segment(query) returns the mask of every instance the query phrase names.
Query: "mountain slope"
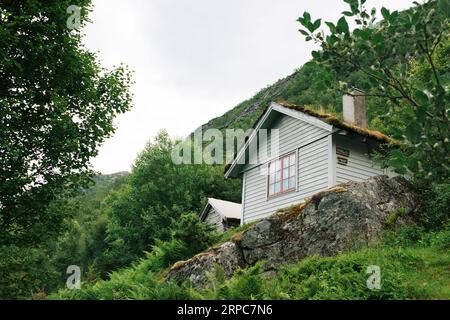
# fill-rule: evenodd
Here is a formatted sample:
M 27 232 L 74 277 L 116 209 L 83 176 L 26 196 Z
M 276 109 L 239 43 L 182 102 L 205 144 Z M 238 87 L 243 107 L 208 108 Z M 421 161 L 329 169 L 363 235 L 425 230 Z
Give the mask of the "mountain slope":
M 272 101 L 284 101 L 314 109 L 319 109 L 339 116 L 342 110 L 342 97 L 344 93 L 339 88 L 339 82 L 345 82 L 350 87 L 355 87 L 364 91 L 369 95 L 366 99 L 366 113 L 369 128 L 382 131 L 390 135 L 389 119 L 386 115 L 390 111 L 384 99 L 370 96 L 375 91 L 369 83 L 366 75 L 358 71 L 341 67 L 337 73 L 329 66 L 313 58 L 290 75 L 262 89 L 255 95 L 249 99 L 242 102 L 221 116 L 212 119 L 202 126 L 204 130 L 211 128 L 224 129 L 249 129 L 264 110 Z M 406 55 L 396 61 L 392 60 L 385 61 L 385 67 L 396 71 L 397 63 L 410 63 L 410 55 Z M 363 67 L 370 69 L 370 62 L 361 57 L 357 63 Z M 414 52 L 414 48 L 406 41 L 403 48 L 404 52 Z M 399 18 L 407 18 L 408 9 L 399 13 Z M 393 48 L 385 47 L 386 52 L 391 52 Z M 380 21 L 379 26 L 384 22 Z
M 213 119 L 202 126 L 204 130 L 211 128 L 223 129 L 230 128 L 237 128 L 246 129 L 251 127 L 254 122 L 268 105 L 273 101 L 277 101 L 281 100 L 303 105 L 309 105 L 315 108 L 323 107 L 327 110 L 341 109 L 339 94 L 326 86 L 331 84 L 333 76 L 329 70 L 313 61 L 311 61 L 290 75 L 281 79 L 261 90 L 257 94 L 251 98 L 242 102 L 232 109 L 221 116 Z

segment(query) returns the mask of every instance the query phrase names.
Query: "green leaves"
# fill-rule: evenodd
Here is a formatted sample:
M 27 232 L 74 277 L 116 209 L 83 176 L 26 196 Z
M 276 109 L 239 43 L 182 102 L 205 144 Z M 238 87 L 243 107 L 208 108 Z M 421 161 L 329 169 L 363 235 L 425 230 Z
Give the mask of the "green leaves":
M 311 21 L 311 17 L 309 13 L 308 12 L 304 12 L 303 17 L 298 18 L 297 21 L 301 23 L 309 32 L 309 33 L 301 29 L 299 31 L 304 35 L 307 37 L 307 41 L 312 39 L 311 38 L 311 34 L 319 28 L 321 24 L 321 19 L 318 19 L 313 22 Z
M 49 209 L 49 205 L 86 184 L 91 174 L 90 159 L 97 155 L 99 145 L 114 132 L 113 120 L 116 116 L 129 110 L 132 104 L 132 95 L 129 89 L 132 82 L 131 73 L 125 66 L 109 71 L 101 67 L 94 54 L 86 50 L 81 42 L 80 31 L 71 31 L 66 27 L 67 15 L 66 8 L 71 4 L 83 7 L 81 19 L 85 20 L 90 4 L 89 0 L 64 0 L 50 3 L 40 0 L 26 2 L 8 1 L 1 3 L 2 19 L 1 28 L 0 73 L 0 224 L 4 227 L 0 236 L 0 244 L 5 243 L 43 242 L 60 228 L 67 213 Z
M 359 5 L 359 1 L 357 0 L 344 0 L 344 2 L 348 4 L 350 7 L 352 14 L 356 14 L 359 13 L 358 7 Z M 363 2 L 362 3 L 363 5 Z
M 319 60 L 321 57 L 321 52 L 319 51 L 312 51 L 312 53 L 311 53 L 314 59 Z
M 319 28 L 321 24 L 321 19 L 317 19 L 312 25 L 312 30 L 309 31 L 313 32 Z
M 301 29 L 297 30 L 303 35 L 307 37 L 309 36 L 309 33 L 306 31 Z
M 428 90 L 415 90 L 414 95 L 414 96 L 416 100 L 419 104 L 424 105 L 429 103 Z
M 443 14 L 448 18 L 450 18 L 450 1 L 448 0 L 439 0 L 439 9 L 442 13 Z
M 375 32 L 372 37 L 371 40 L 371 44 L 372 42 L 373 46 L 378 46 L 382 44 L 383 36 L 384 35 L 380 32 Z
M 391 150 L 390 157 L 388 163 L 390 167 L 394 168 L 396 172 L 403 174 L 407 172 L 405 164 L 406 164 L 406 157 L 400 150 L 396 149 L 392 151 Z
M 309 13 L 305 11 L 303 15 L 303 19 L 304 18 L 306 22 L 310 22 L 311 21 L 311 17 Z
M 334 33 L 338 32 L 336 30 L 336 26 L 331 22 L 326 21 L 325 24 L 330 28 L 328 29 L 332 32 L 330 33 Z
M 417 121 L 412 120 L 406 125 L 405 132 L 405 136 L 409 143 L 414 144 L 416 144 L 418 141 L 421 135 L 421 129 L 422 129 L 419 122 Z
M 337 42 L 338 44 L 339 39 L 338 37 L 334 35 L 331 35 L 326 37 L 326 43 L 331 47 L 335 45 Z
M 400 141 L 402 148 L 393 153 L 391 163 L 400 172 L 413 171 L 414 178 L 431 183 L 448 179 L 450 168 L 449 160 L 450 148 L 448 134 L 450 130 L 448 110 L 449 98 L 448 90 L 450 77 L 448 70 L 449 41 L 448 14 L 450 4 L 448 0 L 429 1 L 425 4 L 417 4 L 404 12 L 392 11 L 385 7 L 381 8 L 382 21 L 376 22 L 376 10 L 369 11 L 363 5 L 363 1 L 353 0 L 343 0 L 350 6 L 350 10 L 344 11 L 336 23 L 325 21 L 330 33 L 323 39 L 315 39 L 321 44 L 322 52 L 313 52 L 313 57 L 325 65 L 331 66 L 332 70 L 337 74 L 353 73 L 355 78 L 380 100 L 378 107 L 382 110 L 394 110 L 389 114 L 383 115 L 381 127 L 386 128 Z M 313 36 L 311 30 L 315 30 L 309 16 L 303 16 L 309 39 Z M 358 26 L 351 35 L 349 28 L 349 16 Z M 344 76 L 336 81 L 354 83 L 353 76 Z M 324 88 L 324 84 L 320 81 L 317 87 Z M 396 124 L 391 128 L 391 122 Z
M 349 26 L 345 18 L 346 17 L 341 17 L 338 21 L 337 23 L 336 30 L 338 33 L 342 33 L 349 34 Z
M 364 40 L 369 40 L 370 34 L 370 30 L 366 29 L 355 29 L 353 33 L 354 36 L 357 37 L 358 37 Z
M 304 26 L 307 27 L 308 25 L 311 21 L 311 17 L 309 13 L 308 12 L 304 12 L 302 17 L 300 17 L 296 20 Z
M 0 300 L 12 299 L 10 300 L 31 299 L 32 294 L 37 298 L 43 298 L 45 294 L 43 288 L 54 289 L 58 279 L 59 270 L 55 270 L 54 266 L 50 265 L 49 253 L 47 249 L 32 246 L 26 247 L 10 246 L 0 245 L 0 273 L 3 277 L 0 277 Z
M 389 21 L 390 15 L 390 11 L 384 7 L 381 8 L 381 13 L 384 19 L 388 21 Z

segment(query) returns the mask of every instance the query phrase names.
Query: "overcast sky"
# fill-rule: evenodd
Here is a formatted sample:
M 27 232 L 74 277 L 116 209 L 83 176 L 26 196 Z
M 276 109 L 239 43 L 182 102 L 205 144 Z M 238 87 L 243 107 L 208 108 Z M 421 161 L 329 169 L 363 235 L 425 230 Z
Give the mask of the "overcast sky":
M 101 147 L 99 156 L 93 161 L 94 169 L 106 174 L 130 169 L 131 165 L 138 154 L 160 129 L 166 129 L 171 136 L 183 137 L 205 122 L 224 113 L 242 101 L 251 97 L 260 89 L 290 74 L 310 59 L 310 53 L 314 47 L 297 32 L 300 26 L 295 20 L 306 10 L 315 18 L 336 21 L 347 6 L 342 0 L 132 0 L 93 0 L 94 10 L 91 16 L 92 23 L 85 30 L 87 47 L 98 53 L 103 65 L 107 67 L 125 63 L 135 72 L 134 79 L 136 83 L 132 89 L 135 96 L 133 110 L 116 118 L 117 132 Z M 399 10 L 411 7 L 413 0 L 367 0 L 367 7 L 386 7 Z

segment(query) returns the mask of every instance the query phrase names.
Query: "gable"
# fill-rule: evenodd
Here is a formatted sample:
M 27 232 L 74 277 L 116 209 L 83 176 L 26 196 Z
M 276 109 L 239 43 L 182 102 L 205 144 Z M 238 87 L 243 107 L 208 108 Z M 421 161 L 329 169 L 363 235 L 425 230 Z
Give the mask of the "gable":
M 233 219 L 240 219 L 241 215 L 241 204 L 212 198 L 208 198 L 208 201 L 205 207 L 200 216 L 201 220 L 207 219 L 209 214 L 217 214 L 220 218 L 220 220 Z
M 271 107 L 263 116 L 255 127 L 254 131 L 244 145 L 239 151 L 225 174 L 226 177 L 237 177 L 242 171 L 265 162 L 272 158 L 276 157 L 292 150 L 292 149 L 301 147 L 331 133 L 333 126 L 311 116 L 298 111 L 289 109 L 275 103 L 272 103 Z M 267 143 L 265 144 L 267 152 L 260 152 L 259 146 L 261 140 L 258 140 L 258 155 L 253 148 L 249 148 L 251 143 L 255 143 L 258 138 L 258 132 L 262 129 L 267 129 Z M 272 129 L 278 129 L 278 144 L 273 140 L 273 133 Z M 272 155 L 270 153 L 272 146 L 278 154 Z

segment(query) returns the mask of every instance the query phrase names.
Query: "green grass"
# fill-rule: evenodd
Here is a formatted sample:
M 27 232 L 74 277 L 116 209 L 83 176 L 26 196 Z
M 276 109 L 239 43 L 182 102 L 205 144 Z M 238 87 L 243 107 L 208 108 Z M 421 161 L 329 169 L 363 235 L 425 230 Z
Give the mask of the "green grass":
M 243 225 L 237 226 L 239 227 L 232 228 L 223 233 L 222 234 L 219 239 L 219 240 L 215 246 L 218 246 L 226 242 L 231 240 L 234 236 L 240 233 L 242 233 L 258 222 L 259 221 L 255 221 Z
M 303 260 L 296 264 L 284 266 L 275 277 L 268 277 L 262 273 L 261 263 L 246 270 L 238 270 L 232 278 L 226 280 L 220 267 L 210 276 L 210 285 L 207 289 L 195 290 L 187 284 L 179 285 L 163 281 L 162 272 L 156 273 L 151 271 L 151 264 L 147 259 L 129 268 L 112 273 L 109 281 L 100 281 L 93 285 L 84 284 L 82 289 L 73 291 L 65 290 L 47 297 L 51 299 L 450 299 L 450 227 L 448 226 L 445 230 L 433 233 L 426 233 L 417 227 L 402 229 L 395 233 L 389 231 L 379 245 L 341 254 L 335 257 L 323 258 L 315 256 Z M 381 290 L 371 290 L 367 288 L 367 280 L 370 275 L 365 272 L 370 265 L 380 266 L 381 276 Z M 233 234 L 240 231 L 234 230 Z
M 224 280 L 220 270 L 216 270 L 216 275 L 211 277 L 214 285 L 200 293 L 200 297 L 210 299 L 352 299 L 362 300 L 375 299 L 450 299 L 450 228 L 436 233 L 427 233 L 418 227 L 403 228 L 397 232 L 389 232 L 384 235 L 384 239 L 379 245 L 341 254 L 335 257 L 323 258 L 316 256 L 305 259 L 296 264 L 284 266 L 275 277 L 267 277 L 261 274 L 261 264 L 246 270 L 237 271 L 233 278 L 229 280 Z M 367 280 L 371 274 L 367 272 L 367 268 L 372 265 L 380 266 L 381 282 L 381 288 L 377 290 L 372 290 L 367 287 Z
M 383 247 L 379 248 L 370 248 L 345 254 L 331 258 L 310 257 L 296 265 L 285 267 L 275 280 L 267 281 L 268 285 L 272 284 L 275 290 L 267 291 L 267 298 L 306 299 L 450 299 L 450 254 L 435 247 L 425 248 L 406 248 Z M 365 273 L 369 265 L 376 265 L 380 267 L 381 275 L 381 290 L 368 290 L 366 282 L 370 274 Z

